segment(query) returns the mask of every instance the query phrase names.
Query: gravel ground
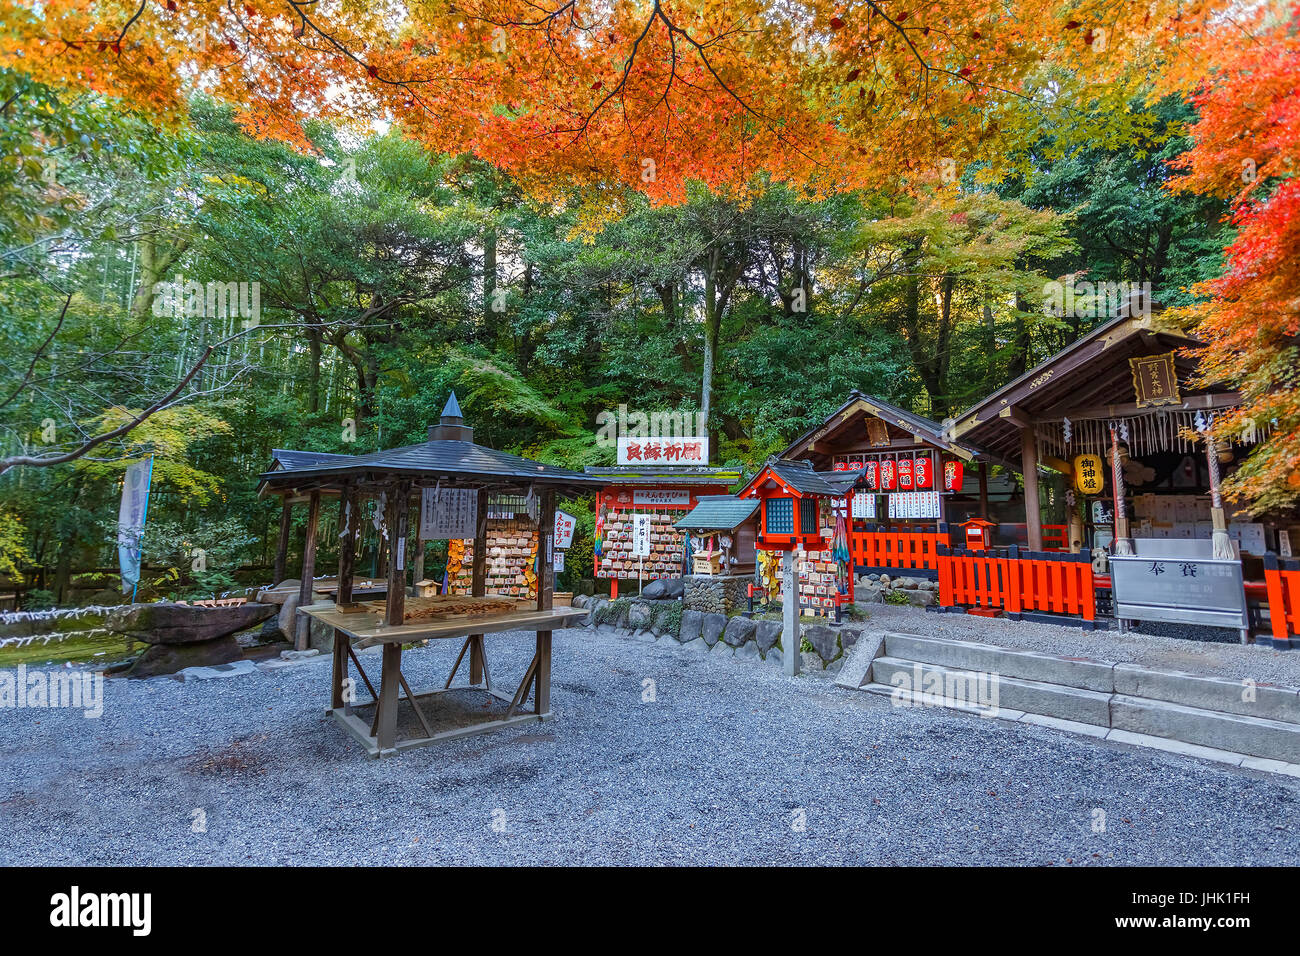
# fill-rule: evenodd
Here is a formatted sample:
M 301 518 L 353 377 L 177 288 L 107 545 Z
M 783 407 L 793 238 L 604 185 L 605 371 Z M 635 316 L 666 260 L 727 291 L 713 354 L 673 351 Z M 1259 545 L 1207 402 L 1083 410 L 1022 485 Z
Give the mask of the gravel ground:
M 272 672 L 204 682 L 108 682 L 105 715 L 92 720 L 70 711 L 0 710 L 0 863 L 9 864 L 1127 864 L 1291 865 L 1300 846 L 1299 781 L 1074 736 L 1039 727 L 892 706 L 887 698 L 850 691 L 813 677 L 785 678 L 773 664 L 700 655 L 666 639 L 654 644 L 572 629 L 557 633 L 552 697 L 557 719 L 371 761 L 324 713 L 329 663 L 322 658 Z M 456 650 L 449 641 L 407 653 L 404 670 L 416 688 L 441 682 Z M 494 675 L 520 675 L 531 652 L 531 640 L 494 635 L 487 638 Z M 646 678 L 655 681 L 653 702 L 643 701 Z M 207 832 L 195 832 L 196 809 L 203 811 Z
M 1263 644 L 1218 643 L 1182 639 L 1155 633 L 1130 633 L 1124 636 L 1117 631 L 1085 631 L 1077 627 L 986 618 L 961 614 L 940 614 L 913 607 L 874 604 L 867 607 L 871 622 L 885 629 L 937 637 L 1028 649 L 1054 654 L 1136 664 L 1205 675 L 1300 687 L 1300 651 L 1277 651 Z

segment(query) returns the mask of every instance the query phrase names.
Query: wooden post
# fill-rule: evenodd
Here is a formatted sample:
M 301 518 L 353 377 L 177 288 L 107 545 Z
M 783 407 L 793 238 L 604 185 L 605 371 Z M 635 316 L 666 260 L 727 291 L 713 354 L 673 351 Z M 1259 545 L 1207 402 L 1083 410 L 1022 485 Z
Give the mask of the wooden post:
M 421 536 L 421 521 L 423 490 L 417 487 L 411 505 L 415 517 L 413 523 L 410 536 L 412 541 L 411 549 L 410 564 L 412 570 L 411 579 L 412 586 L 424 579 L 424 542 Z
M 349 484 L 340 495 L 338 587 L 335 606 L 351 603 L 357 540 L 361 518 L 358 505 L 359 497 L 356 487 Z M 335 628 L 332 664 L 332 708 L 344 707 L 344 681 L 348 673 L 348 653 L 350 638 L 342 631 Z
M 411 486 L 409 482 L 399 482 L 389 488 L 388 503 L 388 513 L 386 521 L 389 538 L 388 543 L 386 614 L 385 622 L 389 625 L 400 625 L 404 623 L 405 579 L 405 541 L 408 524 L 408 499 Z
M 474 547 L 472 555 L 472 568 L 471 595 L 475 597 L 485 596 L 488 509 L 489 499 L 488 489 L 480 488 L 477 493 L 477 503 Z M 485 657 L 484 636 L 480 634 L 470 635 L 470 685 L 475 686 L 484 681 L 484 661 Z
M 799 596 L 796 587 L 794 554 L 793 545 L 782 554 L 782 613 L 783 625 L 782 634 L 783 668 L 785 675 L 793 677 L 799 675 L 801 660 L 801 637 L 799 619 Z
M 1037 450 L 1035 434 L 1031 426 L 1021 427 L 1021 462 L 1024 481 L 1024 493 L 1028 542 L 1028 550 L 1035 552 L 1041 552 L 1043 548 L 1037 466 Z
M 287 554 L 288 539 L 291 523 L 291 506 L 289 497 L 287 493 L 283 498 L 282 512 L 280 520 L 279 533 L 272 577 L 272 586 L 278 585 L 285 577 Z
M 386 519 L 388 534 L 388 566 L 385 625 L 395 626 L 404 624 L 405 581 L 405 538 L 407 530 L 407 506 L 411 486 L 409 482 L 396 482 L 388 488 L 388 511 Z M 396 737 L 400 680 L 401 642 L 383 643 L 380 691 L 376 712 L 376 738 L 380 751 L 393 749 Z
M 299 592 L 299 607 L 305 607 L 311 603 L 312 588 L 315 565 L 320 504 L 320 492 L 314 489 L 309 496 L 308 516 L 304 544 L 302 571 Z M 311 618 L 304 614 L 298 614 L 295 635 L 295 649 L 304 650 L 308 649 Z
M 986 462 L 980 461 L 978 470 L 979 486 L 980 515 L 985 521 L 989 520 L 988 477 L 988 467 Z
M 550 610 L 553 605 L 553 568 L 555 513 L 555 490 L 548 488 L 541 493 L 541 505 L 538 528 L 538 550 L 537 609 Z M 537 669 L 535 680 L 535 712 L 542 717 L 550 713 L 550 691 L 552 630 L 538 630 L 536 645 Z

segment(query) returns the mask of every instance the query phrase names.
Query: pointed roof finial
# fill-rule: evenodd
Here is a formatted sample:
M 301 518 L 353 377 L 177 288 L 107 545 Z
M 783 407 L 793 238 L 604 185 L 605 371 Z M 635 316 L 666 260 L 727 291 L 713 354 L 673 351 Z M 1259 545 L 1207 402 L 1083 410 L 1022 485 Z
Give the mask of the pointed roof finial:
M 453 389 L 442 412 L 442 419 L 453 418 L 464 420 L 456 395 Z

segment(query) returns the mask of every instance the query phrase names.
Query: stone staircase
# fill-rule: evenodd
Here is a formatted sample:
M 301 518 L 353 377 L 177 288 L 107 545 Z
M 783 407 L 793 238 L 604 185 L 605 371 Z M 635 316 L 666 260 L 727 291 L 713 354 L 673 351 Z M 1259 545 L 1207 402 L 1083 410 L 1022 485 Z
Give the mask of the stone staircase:
M 900 705 L 945 707 L 977 714 L 1043 725 L 1119 742 L 1149 746 L 1247 767 L 1300 776 L 1300 689 L 1150 669 L 1137 665 L 1056 656 L 1033 651 L 896 633 L 864 634 L 841 670 L 838 685 L 889 696 Z

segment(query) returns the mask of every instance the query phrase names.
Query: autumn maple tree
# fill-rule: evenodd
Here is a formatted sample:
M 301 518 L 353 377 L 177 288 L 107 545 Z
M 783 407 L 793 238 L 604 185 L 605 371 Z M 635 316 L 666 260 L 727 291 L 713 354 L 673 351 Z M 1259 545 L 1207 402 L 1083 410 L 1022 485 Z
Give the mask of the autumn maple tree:
M 688 180 L 719 189 L 742 189 L 759 172 L 817 193 L 926 178 L 979 162 L 993 175 L 1015 157 L 1025 117 L 1085 105 L 1114 132 L 1135 121 L 1124 105 L 1147 79 L 1147 70 L 1202 36 L 1217 4 L 1179 0 L 967 0 L 957 3 L 928 0 L 425 0 L 393 5 L 344 0 L 249 0 L 223 3 L 192 0 L 53 0 L 39 5 L 0 0 L 0 63 L 55 86 L 88 87 L 160 116 L 180 116 L 189 93 L 200 89 L 237 106 L 245 129 L 305 145 L 303 118 L 398 119 L 408 134 L 442 152 L 472 152 L 508 172 L 536 196 L 552 197 L 576 187 L 628 186 L 659 201 L 682 202 Z M 610 195 L 587 189 L 583 197 L 595 208 L 610 209 Z
M 1295 2 L 1283 18 L 1260 18 L 1256 32 L 1220 49 L 1211 76 L 1192 98 L 1201 116 L 1190 132 L 1195 144 L 1175 165 L 1183 171 L 1171 187 L 1231 199 L 1236 237 L 1225 251 L 1224 273 L 1192 288 L 1207 300 L 1180 313 L 1207 345 L 1199 351 L 1202 382 L 1224 381 L 1241 390 L 1245 402 L 1217 422 L 1217 433 L 1225 441 L 1239 440 L 1244 433 L 1271 434 L 1224 484 L 1229 497 L 1248 500 L 1259 511 L 1285 509 L 1300 500 L 1300 174 L 1300 5 Z

